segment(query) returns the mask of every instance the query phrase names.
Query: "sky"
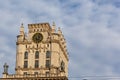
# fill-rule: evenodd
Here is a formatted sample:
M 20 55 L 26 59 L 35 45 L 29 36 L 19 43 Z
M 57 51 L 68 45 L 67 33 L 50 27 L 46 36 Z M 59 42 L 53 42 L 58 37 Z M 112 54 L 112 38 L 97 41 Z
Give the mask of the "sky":
M 61 27 L 62 30 L 67 42 L 67 47 L 69 54 L 69 80 L 81 80 L 85 79 L 90 80 L 119 80 L 120 78 L 120 21 L 120 0 L 0 0 L 0 76 L 2 76 L 3 68 L 4 63 L 6 62 L 9 66 L 9 73 L 14 75 L 15 71 L 15 67 L 16 47 L 16 37 L 19 33 L 19 29 L 22 22 L 23 23 L 26 31 L 27 33 L 27 25 L 31 23 L 39 23 L 46 22 L 50 23 L 51 26 L 53 21 L 54 22 L 55 22 L 57 27 Z

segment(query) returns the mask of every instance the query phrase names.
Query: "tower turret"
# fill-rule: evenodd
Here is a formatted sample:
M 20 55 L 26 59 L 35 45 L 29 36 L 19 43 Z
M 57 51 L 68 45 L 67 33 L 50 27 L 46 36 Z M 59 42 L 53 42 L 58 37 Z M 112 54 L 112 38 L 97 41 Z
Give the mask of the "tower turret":
M 17 41 L 20 42 L 25 40 L 25 35 L 23 23 L 22 23 L 20 27 L 20 33 L 17 37 Z

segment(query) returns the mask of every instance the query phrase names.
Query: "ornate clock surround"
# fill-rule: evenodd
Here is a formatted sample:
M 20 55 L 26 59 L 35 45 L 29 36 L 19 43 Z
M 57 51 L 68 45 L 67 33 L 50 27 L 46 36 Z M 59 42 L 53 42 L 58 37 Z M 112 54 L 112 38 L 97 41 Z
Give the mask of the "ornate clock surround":
M 35 33 L 32 37 L 33 42 L 36 43 L 40 43 L 43 39 L 43 35 L 40 33 Z

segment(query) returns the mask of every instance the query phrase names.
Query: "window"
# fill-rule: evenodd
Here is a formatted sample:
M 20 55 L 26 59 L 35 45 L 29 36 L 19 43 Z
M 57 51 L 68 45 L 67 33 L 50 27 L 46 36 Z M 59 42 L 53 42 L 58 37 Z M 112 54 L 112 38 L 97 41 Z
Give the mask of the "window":
M 27 75 L 27 72 L 22 73 L 25 75 Z
M 46 68 L 50 68 L 50 60 L 46 60 Z
M 24 59 L 28 59 L 28 53 L 27 50 L 24 54 Z
M 62 60 L 61 65 L 61 71 L 64 71 L 65 69 L 65 64 Z
M 50 58 L 51 54 L 50 50 L 49 52 L 48 50 L 46 53 L 46 58 Z
M 24 61 L 24 68 L 28 68 L 28 61 Z
M 38 68 L 39 66 L 39 61 L 37 60 L 35 60 L 35 68 Z
M 38 75 L 38 72 L 34 72 L 35 75 Z
M 39 57 L 39 51 L 36 51 L 35 54 L 35 59 L 38 59 Z

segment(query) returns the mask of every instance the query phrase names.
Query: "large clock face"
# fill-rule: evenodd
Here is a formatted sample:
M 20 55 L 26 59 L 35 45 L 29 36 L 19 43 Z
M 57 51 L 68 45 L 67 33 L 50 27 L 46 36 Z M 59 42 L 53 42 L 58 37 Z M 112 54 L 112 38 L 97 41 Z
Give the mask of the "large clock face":
M 43 37 L 44 36 L 40 33 L 35 33 L 32 38 L 33 42 L 38 43 L 40 43 L 42 41 Z

